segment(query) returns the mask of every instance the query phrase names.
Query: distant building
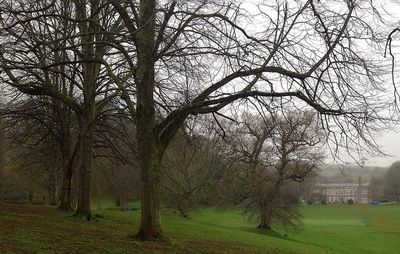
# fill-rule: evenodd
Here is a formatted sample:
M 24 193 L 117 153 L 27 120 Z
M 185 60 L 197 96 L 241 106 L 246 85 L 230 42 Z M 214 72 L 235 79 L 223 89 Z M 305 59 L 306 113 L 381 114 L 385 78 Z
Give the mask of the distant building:
M 359 183 L 318 183 L 314 185 L 311 191 L 311 198 L 314 203 L 321 203 L 324 201 L 329 204 L 337 203 L 347 203 L 351 199 L 354 203 L 358 203 L 362 204 L 371 202 L 369 192 L 369 183 L 361 183 L 361 179 L 359 179 Z

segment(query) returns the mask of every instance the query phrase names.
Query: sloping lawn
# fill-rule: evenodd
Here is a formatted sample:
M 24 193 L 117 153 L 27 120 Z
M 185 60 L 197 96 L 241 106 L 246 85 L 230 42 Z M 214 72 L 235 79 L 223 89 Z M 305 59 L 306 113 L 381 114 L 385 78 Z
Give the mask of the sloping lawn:
M 162 219 L 163 228 L 169 240 L 165 242 L 141 242 L 133 240 L 128 236 L 136 232 L 139 221 L 139 211 L 122 212 L 112 208 L 95 212 L 103 216 L 94 222 L 88 222 L 72 218 L 71 214 L 61 212 L 52 207 L 29 205 L 0 204 L 0 253 L 185 253 L 304 253 L 308 254 L 329 253 L 400 253 L 400 206 L 316 206 L 308 206 L 302 207 L 305 216 L 303 229 L 297 232 L 280 232 L 284 237 L 271 235 L 262 230 L 256 229 L 254 224 L 244 221 L 239 211 L 233 210 L 225 210 L 205 209 L 191 213 L 189 219 L 182 219 L 173 211 L 165 210 Z
M 297 234 L 293 234 L 291 239 L 301 242 L 323 247 L 327 249 L 332 253 L 343 253 L 356 254 L 381 253 L 383 254 L 400 253 L 400 206 L 396 205 L 371 206 L 369 205 L 339 205 L 329 206 L 306 206 L 302 208 L 305 216 L 304 223 L 305 225 L 303 230 Z

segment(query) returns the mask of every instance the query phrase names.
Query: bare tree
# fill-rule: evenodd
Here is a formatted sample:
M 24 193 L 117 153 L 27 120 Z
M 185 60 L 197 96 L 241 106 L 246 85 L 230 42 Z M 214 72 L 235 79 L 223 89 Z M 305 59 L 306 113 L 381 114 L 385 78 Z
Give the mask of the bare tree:
M 122 163 L 117 161 L 102 157 L 99 157 L 95 159 L 96 170 L 97 169 L 94 173 L 95 179 L 94 183 L 98 197 L 98 201 L 101 201 L 101 198 L 110 198 L 115 201 L 115 205 L 119 207 L 123 211 L 127 209 L 127 204 L 132 201 L 137 200 L 140 195 L 139 192 L 139 179 L 137 169 L 132 167 L 131 165 Z
M 113 101 L 99 113 L 97 120 L 95 132 L 95 154 L 96 172 L 94 172 L 97 182 L 97 192 L 101 192 L 116 200 L 116 204 L 124 211 L 126 208 L 126 204 L 130 201 L 136 200 L 140 195 L 140 187 L 138 174 L 137 151 L 136 139 L 126 138 L 134 136 L 135 128 L 125 111 L 117 105 L 119 101 Z
M 20 101 L 2 112 L 5 120 L 5 133 L 9 141 L 9 155 L 11 163 L 8 166 L 9 170 L 18 171 L 19 175 L 23 175 L 33 183 L 37 185 L 47 193 L 48 201 L 49 205 L 55 205 L 58 203 L 57 192 L 59 185 L 62 165 L 61 161 L 61 152 L 56 132 L 58 131 L 54 126 L 55 122 L 53 113 L 45 102 L 46 100 L 40 101 L 30 100 L 28 99 L 24 101 Z
M 109 0 L 119 14 L 129 34 L 128 41 L 122 50 L 135 81 L 126 83 L 108 68 L 111 76 L 122 91 L 127 107 L 136 119 L 139 157 L 142 179 L 142 220 L 138 236 L 143 239 L 163 237 L 160 222 L 160 165 L 165 150 L 189 115 L 221 112 L 228 105 L 237 105 L 245 99 L 252 101 L 259 100 L 265 107 L 284 106 L 290 102 L 300 107 L 309 106 L 321 113 L 320 117 L 325 123 L 325 127 L 337 145 L 342 134 L 348 149 L 352 144 L 374 146 L 368 136 L 372 126 L 382 120 L 379 109 L 385 106 L 379 100 L 384 87 L 379 75 L 383 72 L 374 64 L 378 61 L 359 49 L 360 44 L 366 44 L 370 47 L 381 49 L 380 32 L 374 22 L 370 22 L 377 10 L 364 1 L 304 1 L 278 2 L 260 5 L 251 18 L 246 6 L 235 1 L 158 1 L 154 0 L 132 1 Z
M 58 204 L 58 199 L 57 194 L 60 186 L 61 160 L 58 151 L 58 147 L 53 143 L 44 140 L 40 145 L 32 146 L 32 144 L 25 144 L 20 146 L 15 153 L 14 156 L 15 161 L 13 170 L 17 170 L 23 172 L 23 175 L 31 181 L 35 183 L 46 193 L 48 204 L 54 206 Z
M 91 220 L 90 198 L 93 157 L 94 131 L 97 113 L 113 98 L 120 93 L 111 90 L 109 80 L 102 67 L 102 62 L 109 54 L 111 42 L 120 25 L 120 21 L 115 19 L 114 12 L 106 1 L 98 0 L 48 1 L 36 1 L 30 2 L 22 1 L 1 1 L 2 17 L 0 22 L 2 44 L 0 48 L 0 58 L 3 82 L 16 88 L 23 93 L 38 96 L 49 96 L 63 103 L 66 108 L 70 108 L 75 113 L 79 127 L 78 142 L 71 149 L 65 146 L 65 173 L 70 178 L 71 168 L 77 165 L 75 159 L 78 153 L 81 154 L 81 166 L 79 172 L 79 182 L 80 193 L 76 215 Z M 69 188 L 66 182 L 65 189 Z
M 302 182 L 322 160 L 321 145 L 325 140 L 317 123 L 315 113 L 294 111 L 283 115 L 273 115 L 265 120 L 249 115 L 245 116 L 244 123 L 231 133 L 230 141 L 233 151 L 231 166 L 232 172 L 228 172 L 228 179 L 234 187 L 228 191 L 234 196 L 234 202 L 239 203 L 244 207 L 244 212 L 251 218 L 259 218 L 259 228 L 271 229 L 272 220 L 277 218 L 287 226 L 292 219 L 297 219 L 297 214 L 291 208 L 294 203 L 288 192 L 282 191 L 288 186 L 288 182 Z
M 72 178 L 74 170 L 77 166 L 78 160 L 79 141 L 78 136 L 74 131 L 77 122 L 70 108 L 65 106 L 59 101 L 47 96 L 42 96 L 37 98 L 33 97 L 28 98 L 18 95 L 20 93 L 14 92 L 19 98 L 16 102 L 10 103 L 2 110 L 2 114 L 7 118 L 11 129 L 11 135 L 13 127 L 19 125 L 25 129 L 24 133 L 13 133 L 14 137 L 11 139 L 21 144 L 28 140 L 30 135 L 34 135 L 41 132 L 43 136 L 51 136 L 51 138 L 58 146 L 57 152 L 62 155 L 62 159 L 63 177 L 60 195 L 60 200 L 59 209 L 68 211 L 72 209 L 71 204 Z
M 172 142 L 166 152 L 161 171 L 162 175 L 163 200 L 170 206 L 178 210 L 180 214 L 183 218 L 188 218 L 190 210 L 200 203 L 208 188 L 212 187 L 216 175 L 220 167 L 221 156 L 222 152 L 220 144 L 222 140 L 212 128 L 213 127 L 205 124 L 203 128 L 199 128 L 199 123 L 191 121 L 192 124 L 190 128 L 186 125 L 180 132 L 176 139 Z
M 338 1 L 300 1 L 261 3 L 249 13 L 249 5 L 235 1 L 185 1 L 127 0 L 19 1 L 2 0 L 1 7 L 0 57 L 3 83 L 14 86 L 24 93 L 52 96 L 75 111 L 78 119 L 82 153 L 82 166 L 80 172 L 80 195 L 77 214 L 90 219 L 90 187 L 93 158 L 93 137 L 96 115 L 114 97 L 121 96 L 132 119 L 136 119 L 138 154 L 142 183 L 142 208 L 141 224 L 138 235 L 142 239 L 163 237 L 160 221 L 160 167 L 166 148 L 190 115 L 211 113 L 221 118 L 228 108 L 246 109 L 246 104 L 258 103 L 262 108 L 287 107 L 310 107 L 319 112 L 325 129 L 336 144 L 344 143 L 346 149 L 363 146 L 377 148 L 369 137 L 378 123 L 383 123 L 381 112 L 388 104 L 388 99 L 381 100 L 386 88 L 381 77 L 384 71 L 376 65 L 383 59 L 360 50 L 361 46 L 381 50 L 382 45 L 379 14 L 370 2 L 354 0 Z M 57 73 L 66 79 L 67 84 L 79 88 L 72 94 L 60 94 L 48 77 L 49 72 Z M 60 58 L 54 59 L 60 52 L 67 52 Z

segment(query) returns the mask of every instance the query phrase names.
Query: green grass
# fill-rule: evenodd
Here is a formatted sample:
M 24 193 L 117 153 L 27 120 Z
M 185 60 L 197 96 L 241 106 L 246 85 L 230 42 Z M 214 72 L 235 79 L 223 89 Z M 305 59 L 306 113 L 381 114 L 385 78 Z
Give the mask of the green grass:
M 121 210 L 121 207 L 117 206 L 115 200 L 106 199 L 102 199 L 101 202 L 101 210 Z M 129 202 L 125 207 L 126 210 L 135 210 L 140 209 L 140 201 L 136 201 L 134 202 Z M 97 201 L 92 201 L 91 206 L 96 212 L 97 210 L 97 205 L 98 205 Z
M 291 239 L 300 242 L 322 247 L 332 253 L 349 253 L 354 254 L 361 253 L 365 254 L 372 253 L 400 253 L 400 206 L 395 205 L 385 206 L 377 206 L 359 205 L 355 206 L 341 205 L 336 206 L 307 206 L 302 209 L 305 215 L 304 224 L 304 228 L 300 233 L 291 235 Z
M 60 212 L 53 208 L 44 206 L 0 204 L 0 253 L 108 253 L 112 254 L 121 253 L 283 253 L 304 253 L 308 254 L 343 253 L 359 254 L 370 253 L 400 253 L 400 206 L 373 206 L 363 205 L 351 206 L 347 205 L 327 206 L 305 206 L 301 208 L 304 214 L 304 226 L 299 232 L 285 232 L 278 230 L 280 234 L 287 237 L 281 237 L 255 228 L 255 224 L 244 221 L 239 211 L 207 209 L 192 212 L 189 219 L 182 219 L 172 211 L 166 209 L 163 213 L 162 222 L 164 230 L 170 241 L 165 242 L 140 242 L 132 240 L 127 236 L 136 232 L 138 226 L 140 213 L 136 211 L 122 212 L 117 209 L 111 201 L 107 209 L 95 211 L 105 217 L 95 222 L 89 222 L 73 219 L 70 214 Z M 132 202 L 131 207 L 136 208 L 140 205 Z

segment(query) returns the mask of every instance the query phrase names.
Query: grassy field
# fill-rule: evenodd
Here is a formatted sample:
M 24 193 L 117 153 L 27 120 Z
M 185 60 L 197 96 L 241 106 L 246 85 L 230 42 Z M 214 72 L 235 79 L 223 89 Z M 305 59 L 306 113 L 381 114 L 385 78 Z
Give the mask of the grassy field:
M 94 222 L 82 221 L 72 218 L 70 214 L 60 212 L 53 208 L 45 206 L 5 204 L 0 204 L 0 253 L 154 253 L 304 253 L 308 254 L 329 253 L 385 253 L 389 254 L 400 253 L 400 206 L 373 206 L 363 205 L 351 206 L 347 205 L 327 206 L 305 206 L 301 208 L 304 214 L 304 225 L 301 231 L 295 232 L 279 232 L 287 237 L 281 237 L 268 234 L 264 231 L 255 229 L 255 225 L 244 221 L 239 211 L 230 210 L 225 211 L 210 209 L 205 209 L 191 213 L 190 219 L 182 219 L 172 211 L 164 211 L 162 221 L 164 229 L 169 239 L 167 242 L 139 242 L 132 239 L 128 236 L 136 231 L 139 219 L 139 212 L 122 212 L 115 209 L 107 209 L 96 212 L 103 216 Z M 102 207 L 112 206 L 105 203 Z M 138 206 L 134 203 L 133 208 Z

